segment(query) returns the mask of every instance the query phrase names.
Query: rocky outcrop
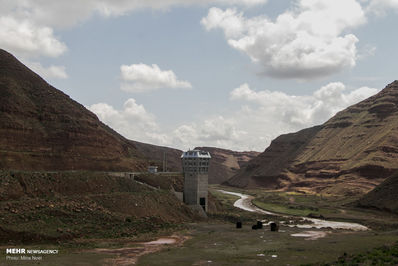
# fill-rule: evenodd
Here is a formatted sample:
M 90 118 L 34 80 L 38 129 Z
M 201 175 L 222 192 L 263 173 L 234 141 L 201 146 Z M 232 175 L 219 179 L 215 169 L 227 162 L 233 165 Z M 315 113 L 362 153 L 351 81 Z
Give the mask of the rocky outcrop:
M 256 158 L 252 160 L 226 183 L 233 186 L 248 187 L 259 186 L 273 188 L 298 189 L 307 189 L 318 192 L 343 193 L 365 193 L 373 188 L 398 169 L 398 80 L 389 85 L 379 93 L 338 113 L 328 121 L 322 125 L 290 134 L 283 135 L 274 140 L 268 148 Z
M 198 147 L 194 149 L 204 150 L 210 152 L 212 159 L 210 160 L 209 173 L 209 184 L 220 184 L 227 180 L 235 174 L 241 167 L 245 166 L 247 162 L 255 157 L 261 153 L 253 151 L 246 152 L 248 151 L 240 152 L 212 147 Z

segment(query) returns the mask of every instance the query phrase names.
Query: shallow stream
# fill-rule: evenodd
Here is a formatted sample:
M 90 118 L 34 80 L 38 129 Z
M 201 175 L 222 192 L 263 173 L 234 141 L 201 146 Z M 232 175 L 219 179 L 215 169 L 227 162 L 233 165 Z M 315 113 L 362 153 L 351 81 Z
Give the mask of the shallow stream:
M 369 230 L 367 227 L 357 223 L 330 221 L 313 218 L 303 217 L 298 217 L 310 223 L 306 224 L 288 225 L 289 226 L 294 226 L 300 228 L 305 228 L 307 229 L 314 228 L 323 229 L 321 228 L 336 229 L 341 229 L 357 231 L 364 231 Z M 252 202 L 253 196 L 248 195 L 240 193 L 227 191 L 223 190 L 217 190 L 225 194 L 228 194 L 240 197 L 241 198 L 234 202 L 234 206 L 241 209 L 246 211 L 277 216 L 282 216 L 288 218 L 289 216 L 284 215 L 270 212 L 259 208 L 253 205 Z

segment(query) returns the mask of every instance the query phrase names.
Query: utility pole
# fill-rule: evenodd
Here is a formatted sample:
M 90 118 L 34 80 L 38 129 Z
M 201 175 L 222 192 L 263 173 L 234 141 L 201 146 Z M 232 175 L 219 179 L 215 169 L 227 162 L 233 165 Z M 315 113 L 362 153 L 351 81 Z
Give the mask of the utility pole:
M 165 172 L 165 158 L 166 154 L 164 151 L 163 156 L 163 172 Z

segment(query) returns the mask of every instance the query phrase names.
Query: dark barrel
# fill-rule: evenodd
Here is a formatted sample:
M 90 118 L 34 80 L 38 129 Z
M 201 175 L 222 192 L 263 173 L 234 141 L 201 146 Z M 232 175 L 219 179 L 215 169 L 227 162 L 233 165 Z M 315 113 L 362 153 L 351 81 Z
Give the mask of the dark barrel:
M 240 229 L 241 227 L 242 229 L 242 222 L 240 221 L 239 220 L 236 224 L 236 228 Z
M 279 232 L 279 224 L 274 222 L 272 222 L 271 224 L 270 222 L 270 227 L 271 231 L 277 232 L 278 230 Z
M 257 221 L 257 227 L 258 229 L 262 229 L 263 227 L 263 223 L 261 221 Z

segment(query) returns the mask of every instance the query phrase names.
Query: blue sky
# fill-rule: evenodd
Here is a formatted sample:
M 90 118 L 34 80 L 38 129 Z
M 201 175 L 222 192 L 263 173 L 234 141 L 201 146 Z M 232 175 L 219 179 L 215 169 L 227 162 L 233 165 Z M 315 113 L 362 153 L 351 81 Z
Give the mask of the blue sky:
M 279 135 L 322 123 L 344 108 L 374 94 L 396 78 L 394 62 L 398 62 L 396 27 L 398 23 L 398 0 L 297 0 L 293 1 L 261 0 L 226 1 L 222 0 L 196 1 L 192 0 L 110 1 L 22 1 L 0 0 L 0 47 L 12 53 L 52 84 L 98 115 L 101 120 L 130 139 L 184 149 L 207 145 L 238 150 L 264 150 L 273 138 Z

